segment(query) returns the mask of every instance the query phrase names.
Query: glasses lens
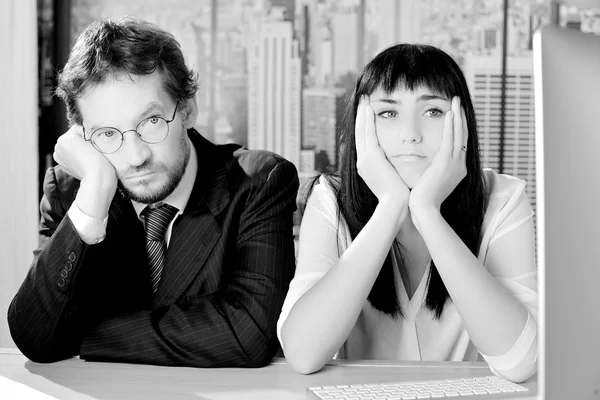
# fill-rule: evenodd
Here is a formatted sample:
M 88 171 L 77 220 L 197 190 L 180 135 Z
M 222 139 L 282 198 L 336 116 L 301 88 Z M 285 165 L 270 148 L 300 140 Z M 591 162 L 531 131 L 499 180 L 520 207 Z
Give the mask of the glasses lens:
M 147 143 L 156 143 L 160 142 L 167 136 L 168 132 L 168 124 L 164 118 L 158 117 L 152 117 L 142 120 L 136 129 L 141 139 Z
M 91 139 L 95 147 L 104 153 L 111 153 L 116 151 L 120 148 L 122 141 L 122 134 L 118 131 L 112 128 L 100 128 L 94 132 Z

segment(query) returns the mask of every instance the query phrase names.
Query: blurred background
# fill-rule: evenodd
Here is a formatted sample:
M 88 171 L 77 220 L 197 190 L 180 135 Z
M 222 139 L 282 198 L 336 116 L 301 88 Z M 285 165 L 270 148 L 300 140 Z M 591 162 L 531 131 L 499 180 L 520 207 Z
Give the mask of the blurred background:
M 44 173 L 53 164 L 52 153 L 57 138 L 67 130 L 64 104 L 53 95 L 57 71 L 63 68 L 77 35 L 93 20 L 128 14 L 153 22 L 172 33 L 180 43 L 188 65 L 198 73 L 200 81 L 198 131 L 216 143 L 236 142 L 253 149 L 266 149 L 280 154 L 295 164 L 303 180 L 320 172 L 335 172 L 338 165 L 337 134 L 348 96 L 362 67 L 380 51 L 396 42 L 418 42 L 436 45 L 454 57 L 465 73 L 478 117 L 481 151 L 485 166 L 527 180 L 527 192 L 535 210 L 535 163 L 532 34 L 543 23 L 554 23 L 569 28 L 600 34 L 600 0 L 580 0 L 564 2 L 549 0 L 131 0 L 2 0 L 0 47 L 6 50 L 0 68 L 2 145 L 0 149 L 0 167 L 2 171 L 2 245 L 0 291 L 0 347 L 14 347 L 4 318 L 9 304 L 28 269 L 37 240 L 38 207 Z

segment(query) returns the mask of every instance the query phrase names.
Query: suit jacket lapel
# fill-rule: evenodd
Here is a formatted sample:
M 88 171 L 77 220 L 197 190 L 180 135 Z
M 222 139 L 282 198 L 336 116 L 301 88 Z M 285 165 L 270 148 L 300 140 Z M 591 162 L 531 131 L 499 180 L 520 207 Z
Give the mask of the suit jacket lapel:
M 220 213 L 230 201 L 230 197 L 225 160 L 217 154 L 219 153 L 216 146 L 199 135 L 195 130 L 190 130 L 189 135 L 196 148 L 198 156 L 198 172 L 190 198 L 182 216 L 178 219 L 174 225 L 159 287 L 154 300 L 154 307 L 171 304 L 175 302 L 198 274 L 221 236 L 221 228 L 217 218 Z M 222 274 L 220 270 L 212 273 Z

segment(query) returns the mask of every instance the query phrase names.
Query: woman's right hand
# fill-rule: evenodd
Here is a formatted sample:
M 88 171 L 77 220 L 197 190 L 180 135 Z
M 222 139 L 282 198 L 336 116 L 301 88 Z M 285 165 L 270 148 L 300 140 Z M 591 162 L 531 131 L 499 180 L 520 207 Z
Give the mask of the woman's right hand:
M 358 173 L 378 199 L 380 204 L 391 204 L 400 208 L 400 221 L 404 220 L 408 212 L 409 189 L 398 173 L 387 159 L 383 150 L 379 145 L 376 129 L 374 111 L 370 105 L 370 98 L 366 95 L 362 95 L 358 107 L 355 126 L 355 136 L 357 155 L 357 167 Z

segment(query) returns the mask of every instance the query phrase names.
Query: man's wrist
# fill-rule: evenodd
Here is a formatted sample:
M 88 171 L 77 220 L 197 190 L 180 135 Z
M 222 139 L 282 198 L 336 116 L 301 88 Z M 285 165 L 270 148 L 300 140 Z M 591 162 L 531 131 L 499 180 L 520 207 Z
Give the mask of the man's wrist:
M 88 244 L 96 244 L 102 242 L 106 236 L 106 229 L 108 216 L 102 219 L 99 219 L 88 215 L 81 210 L 77 205 L 75 200 L 68 211 L 68 214 L 81 240 Z

